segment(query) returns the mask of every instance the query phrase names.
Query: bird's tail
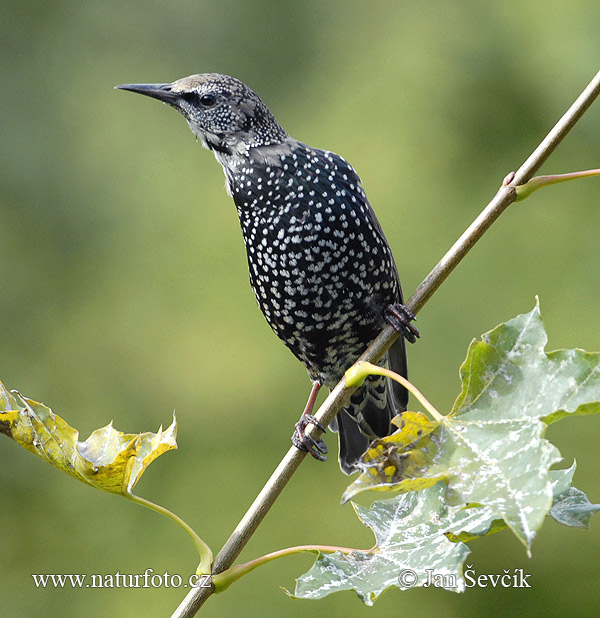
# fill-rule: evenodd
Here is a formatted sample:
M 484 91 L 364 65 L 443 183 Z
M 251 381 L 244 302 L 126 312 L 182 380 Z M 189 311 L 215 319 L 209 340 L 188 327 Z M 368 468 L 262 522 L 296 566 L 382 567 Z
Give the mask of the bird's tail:
M 359 469 L 356 464 L 373 439 L 389 435 L 392 430 L 391 419 L 405 410 L 408 402 L 408 393 L 404 387 L 382 376 L 370 376 L 351 398 L 350 404 L 341 410 L 337 416 L 332 428 L 339 431 L 339 460 L 341 469 L 348 475 Z M 394 371 L 407 377 L 406 356 L 403 338 L 398 338 L 386 356 L 387 365 Z

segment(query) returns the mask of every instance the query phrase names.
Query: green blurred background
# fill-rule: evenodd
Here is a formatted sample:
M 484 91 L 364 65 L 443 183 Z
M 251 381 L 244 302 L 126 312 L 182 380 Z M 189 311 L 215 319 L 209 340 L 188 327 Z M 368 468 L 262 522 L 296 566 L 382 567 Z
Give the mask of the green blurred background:
M 232 73 L 255 89 L 294 138 L 343 154 L 357 169 L 394 250 L 407 297 L 485 204 L 508 171 L 517 168 L 598 70 L 600 5 L 596 0 L 568 3 L 537 0 L 426 2 L 179 0 L 175 2 L 71 1 L 34 3 L 3 0 L 0 26 L 3 76 L 0 229 L 0 380 L 47 404 L 81 431 L 82 437 L 111 420 L 123 432 L 154 430 L 176 410 L 180 424 L 179 451 L 160 458 L 138 486 L 139 493 L 174 509 L 218 551 L 287 448 L 292 428 L 310 388 L 304 369 L 267 328 L 250 290 L 239 224 L 218 164 L 198 145 L 179 114 L 150 100 L 112 89 L 121 82 L 170 81 L 194 72 Z M 552 349 L 564 346 L 600 350 L 600 180 L 589 180 L 548 189 L 509 209 L 418 316 L 422 339 L 410 349 L 411 378 L 440 409 L 448 409 L 459 390 L 458 369 L 471 338 L 532 307 L 538 293 Z M 180 530 L 159 515 L 77 483 L 2 437 L 0 447 L 2 616 L 168 616 L 183 596 L 182 590 L 35 590 L 30 573 L 193 572 L 196 552 Z M 303 616 L 316 611 L 328 616 L 432 616 L 597 615 L 600 523 L 590 531 L 567 529 L 549 520 L 534 543 L 532 560 L 507 531 L 472 545 L 471 562 L 479 574 L 521 568 L 531 575 L 532 589 L 472 590 L 460 595 L 437 590 L 389 591 L 369 610 L 350 592 L 318 602 L 291 601 L 280 590 L 311 565 L 310 556 L 287 558 L 262 568 L 204 606 L 204 616 Z M 312 543 L 371 546 L 371 535 L 338 500 L 347 482 L 333 458 L 325 465 L 306 460 L 241 557 L 246 559 L 289 545 Z M 598 503 L 598 417 L 564 421 L 548 430 L 568 464 L 577 456 L 576 484 Z M 542 170 L 564 172 L 600 166 L 600 103 L 596 103 Z

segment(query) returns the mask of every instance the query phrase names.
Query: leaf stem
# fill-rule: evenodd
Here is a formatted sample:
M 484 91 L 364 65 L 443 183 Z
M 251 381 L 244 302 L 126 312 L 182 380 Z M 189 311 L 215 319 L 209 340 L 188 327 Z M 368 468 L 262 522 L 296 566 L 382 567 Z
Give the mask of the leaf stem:
M 357 551 L 367 553 L 371 550 L 358 550 L 352 548 L 324 545 L 301 545 L 278 550 L 265 555 L 243 564 L 231 567 L 225 571 L 212 576 L 212 582 L 215 589 L 215 593 L 220 593 L 243 576 L 260 566 L 278 558 L 304 552 L 319 553 L 333 553 L 338 551 L 345 554 Z
M 200 556 L 200 562 L 197 568 L 196 575 L 211 574 L 211 568 L 213 559 L 213 555 L 210 548 L 189 525 L 178 516 L 166 508 L 134 494 L 129 491 L 126 491 L 122 494 L 127 498 L 149 509 L 164 515 L 180 526 L 191 538 Z
M 445 418 L 438 411 L 413 384 L 404 377 L 386 368 L 364 361 L 358 362 L 345 372 L 345 377 L 347 386 L 361 386 L 365 379 L 370 375 L 380 375 L 388 377 L 401 384 L 415 396 L 436 421 L 440 422 Z
M 519 201 L 525 199 L 535 191 L 541 188 L 562 182 L 577 179 L 589 177 L 600 176 L 600 169 L 593 169 L 582 171 L 562 174 L 538 176 L 533 178 L 527 182 L 516 187 L 517 196 L 515 201 Z

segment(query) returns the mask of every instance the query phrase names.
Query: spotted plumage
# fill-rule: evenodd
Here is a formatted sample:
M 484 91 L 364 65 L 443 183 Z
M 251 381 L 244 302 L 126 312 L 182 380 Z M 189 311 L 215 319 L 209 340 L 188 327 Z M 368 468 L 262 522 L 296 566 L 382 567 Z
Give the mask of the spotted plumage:
M 283 130 L 259 97 L 239 80 L 219 74 L 193 75 L 169 84 L 132 84 L 119 87 L 156 98 L 178 109 L 206 148 L 212 150 L 225 172 L 227 189 L 237 208 L 247 252 L 251 285 L 261 310 L 272 329 L 306 367 L 313 382 L 333 388 L 347 369 L 358 357 L 383 327 L 386 306 L 403 302 L 400 285 L 392 253 L 354 169 L 343 158 L 331 152 L 315 149 L 293 139 Z M 347 474 L 355 470 L 358 459 L 372 439 L 390 433 L 390 418 L 406 409 L 407 393 L 403 388 L 377 377 L 369 379 L 339 414 L 334 424 L 340 435 L 340 465 Z M 405 342 L 401 336 L 384 359 L 396 371 L 406 376 Z

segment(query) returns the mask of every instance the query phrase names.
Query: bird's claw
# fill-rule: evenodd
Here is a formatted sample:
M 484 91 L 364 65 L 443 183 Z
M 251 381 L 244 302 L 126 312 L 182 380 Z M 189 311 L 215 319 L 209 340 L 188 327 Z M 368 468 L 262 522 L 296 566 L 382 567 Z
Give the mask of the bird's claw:
M 291 439 L 294 446 L 300 450 L 309 452 L 312 457 L 320 461 L 326 461 L 326 455 L 328 451 L 327 446 L 321 438 L 317 440 L 305 432 L 307 425 L 311 423 L 325 434 L 325 427 L 311 414 L 303 414 L 295 426 L 295 431 Z
M 414 313 L 402 304 L 391 304 L 384 310 L 384 316 L 387 322 L 408 341 L 411 343 L 415 343 L 416 339 L 420 337 L 420 334 L 418 330 L 410 321 L 416 320 Z

